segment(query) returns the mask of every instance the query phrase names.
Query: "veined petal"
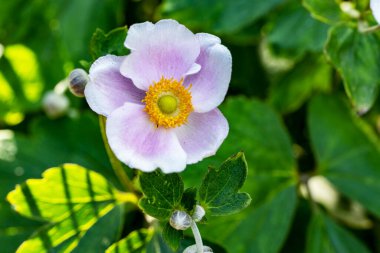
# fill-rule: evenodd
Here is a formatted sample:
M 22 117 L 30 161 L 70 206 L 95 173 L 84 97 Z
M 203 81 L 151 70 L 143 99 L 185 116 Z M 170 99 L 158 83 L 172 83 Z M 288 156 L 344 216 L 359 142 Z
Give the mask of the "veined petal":
M 372 13 L 377 22 L 380 24 L 380 0 L 372 0 L 370 1 L 370 5 L 372 12 Z
M 184 26 L 173 20 L 162 20 L 153 25 L 148 22 L 131 26 L 130 31 L 127 36 L 125 45 L 132 50 L 123 62 L 120 70 L 123 75 L 133 80 L 133 82 L 139 89 L 147 90 L 149 86 L 158 81 L 163 77 L 168 78 L 174 78 L 178 81 L 187 74 L 196 73 L 200 68 L 195 62 L 200 52 L 200 47 L 199 42 L 195 35 Z
M 224 116 L 217 108 L 207 113 L 192 113 L 188 118 L 188 122 L 180 127 L 176 128 L 175 131 L 182 147 L 187 154 L 187 163 L 191 164 L 199 161 L 209 156 L 214 155 L 228 134 L 229 128 L 228 123 Z
M 231 79 L 232 65 L 232 59 L 230 51 L 224 46 L 220 44 L 220 40 L 218 37 L 208 34 L 203 33 L 197 35 L 201 45 L 201 51 L 199 56 L 195 62 L 201 65 L 201 69 L 197 74 L 186 76 L 184 84 L 186 86 L 192 85 L 191 91 L 192 95 L 192 103 L 196 112 L 207 112 L 217 107 L 224 100 Z
M 98 58 L 92 65 L 89 72 L 89 76 L 90 80 L 85 89 L 85 96 L 88 103 L 92 110 L 101 115 L 108 116 L 113 111 L 124 104 L 125 102 L 129 102 L 141 104 L 141 100 L 144 98 L 145 92 L 136 88 L 133 84 L 131 80 L 123 76 L 119 71 L 121 63 L 125 57 L 120 57 L 112 55 L 109 55 Z
M 180 144 L 176 135 L 172 129 L 158 128 L 149 120 L 148 116 L 144 111 L 144 106 L 131 103 L 127 103 L 116 110 L 107 118 L 106 127 L 106 133 L 110 146 L 117 158 L 129 166 L 147 172 L 160 168 L 165 173 L 179 172 L 185 169 L 186 165 L 186 154 Z

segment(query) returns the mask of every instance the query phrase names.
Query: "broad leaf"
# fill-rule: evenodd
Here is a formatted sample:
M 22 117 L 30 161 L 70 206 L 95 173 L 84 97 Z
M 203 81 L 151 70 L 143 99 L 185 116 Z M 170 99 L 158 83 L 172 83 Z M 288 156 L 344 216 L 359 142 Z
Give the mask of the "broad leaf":
M 322 52 L 328 33 L 329 26 L 312 18 L 308 12 L 302 7 L 297 0 L 296 4 L 290 6 L 275 16 L 274 25 L 270 31 L 269 31 L 267 39 L 276 52 L 278 52 L 294 58 L 299 57 L 308 52 Z M 291 39 L 289 39 L 289 34 L 291 34 Z
M 323 214 L 319 212 L 313 215 L 314 216 L 309 226 L 308 231 L 308 236 L 306 253 L 370 253 L 370 251 L 356 238 L 349 232 L 337 224 L 329 218 Z
M 208 165 L 219 166 L 229 155 L 243 150 L 249 166 L 249 171 L 246 182 L 241 190 L 248 193 L 252 196 L 252 204 L 241 213 L 229 216 L 217 217 L 209 217 L 207 226 L 200 225 L 201 233 L 208 240 L 219 243 L 231 252 L 242 252 L 276 253 L 281 249 L 291 225 L 296 205 L 296 192 L 293 186 L 286 190 L 284 188 L 296 184 L 297 175 L 296 170 L 297 166 L 295 162 L 290 139 L 279 117 L 272 109 L 262 102 L 240 97 L 230 97 L 220 108 L 229 121 L 230 127 L 229 135 L 215 156 L 208 158 L 196 165 L 189 166 L 182 175 L 187 185 L 196 185 Z M 267 235 L 264 231 L 266 227 L 273 229 Z M 276 240 L 272 240 L 274 230 L 276 234 Z M 257 251 L 249 250 L 255 247 L 259 247 Z M 275 217 L 276 223 L 273 223 L 271 216 Z M 264 211 L 259 212 L 263 207 Z
M 162 231 L 162 236 L 165 242 L 169 245 L 172 250 L 177 250 L 180 245 L 180 242 L 183 237 L 183 231 L 174 229 L 169 223 L 166 223 Z
M 181 177 L 176 173 L 169 174 L 165 174 L 157 170 L 151 173 L 141 173 L 139 178 L 140 182 L 141 188 L 144 194 L 144 197 L 140 199 L 139 204 L 143 211 L 151 216 L 161 220 L 168 220 L 174 210 L 180 206 L 182 195 L 184 191 L 184 186 Z
M 276 83 L 271 87 L 269 99 L 269 103 L 273 105 L 280 113 L 290 113 L 300 108 L 314 92 L 319 91 L 328 92 L 331 88 L 332 80 L 332 68 L 321 58 L 317 59 L 308 57 L 295 66 L 292 70 L 287 73 Z
M 197 189 L 193 187 L 191 188 L 189 188 L 184 191 L 181 201 L 181 204 L 187 212 L 188 214 L 192 214 L 195 204 L 196 206 L 197 200 L 196 201 L 197 193 Z
M 200 203 L 210 215 L 221 216 L 236 213 L 247 207 L 251 201 L 249 194 L 245 193 L 240 193 L 238 192 L 246 180 L 248 167 L 243 153 L 238 153 L 238 154 L 230 158 L 223 163 L 219 169 L 210 168 L 203 181 L 199 189 Z
M 93 35 L 90 46 L 91 52 L 93 59 L 97 59 L 99 57 L 109 54 L 117 55 L 121 56 L 129 54 L 129 50 L 124 46 L 124 42 L 126 38 L 128 29 L 125 27 L 121 27 L 113 30 L 106 34 L 103 30 L 97 29 Z
M 19 215 L 12 210 L 9 204 L 2 200 L 0 203 L 0 238 L 1 252 L 8 253 L 12 253 L 16 252 L 17 247 L 33 233 L 39 227 L 43 224 L 43 223 L 28 219 L 25 218 Z
M 127 237 L 118 242 L 114 244 L 106 250 L 106 253 L 143 253 L 147 252 L 146 249 L 147 245 L 152 239 L 154 232 L 153 230 L 143 229 L 139 229 L 141 230 L 134 231 L 130 233 Z
M 259 0 L 238 0 L 234 1 L 224 0 L 209 0 L 211 1 L 198 0 L 194 1 L 190 0 L 164 0 L 160 10 L 161 16 L 175 19 L 191 27 L 214 32 L 226 34 L 231 34 L 236 32 L 251 24 L 268 13 L 272 9 L 283 2 L 283 0 L 269 0 L 265 1 Z
M 359 113 L 365 113 L 370 109 L 377 97 L 380 83 L 380 39 L 374 34 L 369 33 L 365 34 L 359 32 L 357 28 L 354 28 L 343 25 L 333 27 L 330 31 L 329 38 L 327 43 L 325 52 L 330 60 L 341 75 L 344 82 L 346 93 Z
M 309 107 L 308 125 L 312 144 L 317 162 L 317 172 L 330 180 L 337 189 L 346 196 L 358 201 L 374 214 L 380 217 L 380 203 L 377 198 L 380 194 L 380 149 L 374 133 L 372 133 L 369 127 L 355 115 L 352 114 L 347 106 L 339 99 L 335 97 L 320 96 L 313 99 Z
M 331 24 L 331 23 L 335 23 L 340 21 L 342 15 L 338 2 L 340 2 L 340 0 L 303 0 L 303 4 L 309 11 L 313 17 L 324 22 Z
M 38 232 L 20 246 L 17 252 L 29 252 L 32 250 L 40 252 L 47 252 L 54 251 L 58 252 L 71 251 L 75 249 L 80 241 L 86 234 L 91 227 L 120 204 L 126 202 L 136 203 L 137 199 L 134 195 L 117 191 L 105 178 L 96 173 L 74 164 L 66 164 L 60 167 L 52 168 L 44 172 L 42 179 L 29 179 L 25 183 L 16 186 L 16 189 L 9 193 L 7 198 L 17 212 L 27 217 L 48 222 L 50 223 L 38 230 Z M 119 215 L 119 221 L 112 227 L 119 227 L 122 219 Z M 110 238 L 112 241 L 116 238 Z
M 101 138 L 97 119 L 94 115 L 86 113 L 82 113 L 80 117 L 75 119 L 63 118 L 53 121 L 46 118 L 38 118 L 31 122 L 31 126 L 28 130 L 28 135 L 14 132 L 9 130 L 4 130 L 0 131 L 0 172 L 2 176 L 0 178 L 0 198 L 4 198 L 9 191 L 14 188 L 16 184 L 24 181 L 29 178 L 37 178 L 48 168 L 62 164 L 66 162 L 71 163 L 76 163 L 86 167 L 93 168 L 98 172 L 106 176 L 109 181 L 118 186 L 118 182 L 110 165 Z

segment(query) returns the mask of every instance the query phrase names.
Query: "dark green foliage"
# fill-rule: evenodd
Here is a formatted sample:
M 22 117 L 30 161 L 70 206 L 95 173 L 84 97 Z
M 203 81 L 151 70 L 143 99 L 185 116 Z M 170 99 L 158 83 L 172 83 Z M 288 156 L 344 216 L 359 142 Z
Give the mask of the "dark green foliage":
M 250 205 L 251 199 L 248 193 L 239 193 L 239 191 L 246 179 L 248 168 L 243 153 L 238 153 L 238 154 L 230 158 L 222 164 L 220 168 L 216 170 L 217 169 L 210 168 L 199 189 L 200 203 L 206 209 L 206 213 L 217 216 L 227 215 L 236 213 Z

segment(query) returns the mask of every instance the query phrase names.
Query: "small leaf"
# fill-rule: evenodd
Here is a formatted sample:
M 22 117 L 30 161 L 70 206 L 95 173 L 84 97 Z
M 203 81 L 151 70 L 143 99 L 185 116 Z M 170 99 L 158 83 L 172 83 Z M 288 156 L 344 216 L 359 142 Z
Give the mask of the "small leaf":
M 245 208 L 250 204 L 251 199 L 248 193 L 238 193 L 239 190 L 243 185 L 247 176 L 247 166 L 244 155 L 243 153 L 239 153 L 225 161 L 218 170 L 210 168 L 204 179 L 200 188 L 199 193 L 201 204 L 206 209 L 206 213 L 217 216 L 226 215 L 236 213 Z
M 372 106 L 377 97 L 380 83 L 380 41 L 376 35 L 377 34 L 366 34 L 360 33 L 357 29 L 343 25 L 339 25 L 334 27 L 330 30 L 328 42 L 327 41 L 325 53 L 341 75 L 344 82 L 346 93 L 359 113 L 366 113 Z
M 193 187 L 192 187 L 185 190 L 182 197 L 181 202 L 182 207 L 187 211 L 187 213 L 191 214 L 193 210 L 195 205 L 196 205 L 196 201 L 197 189 Z
M 140 230 L 134 231 L 130 233 L 127 237 L 112 245 L 106 250 L 106 253 L 141 253 L 146 252 L 145 248 L 146 250 L 147 245 L 152 239 L 154 233 L 153 230 L 141 229 Z
M 183 231 L 174 229 L 169 223 L 166 223 L 164 227 L 162 232 L 162 236 L 165 241 L 170 247 L 173 251 L 176 251 L 180 245 L 180 242 L 183 237 Z
M 125 27 L 120 27 L 113 30 L 106 34 L 101 29 L 97 29 L 93 35 L 90 44 L 90 48 L 93 59 L 96 59 L 100 57 L 105 55 L 110 54 L 121 56 L 129 54 L 129 50 L 124 46 L 124 42 L 126 38 L 128 29 Z
M 164 174 L 157 170 L 151 173 L 140 173 L 140 183 L 144 196 L 139 203 L 140 207 L 144 210 L 144 212 L 151 216 L 161 220 L 168 220 L 171 214 L 174 210 L 180 206 L 181 201 L 184 190 L 184 186 L 183 182 L 181 178 L 178 174 L 174 173 L 170 174 Z
M 310 224 L 308 229 L 308 233 L 307 246 L 306 253 L 349 253 L 369 253 L 370 251 L 366 248 L 362 242 L 361 242 L 346 230 L 338 225 L 328 217 L 321 213 L 314 214 L 314 216 Z
M 36 219 L 51 222 L 48 225 L 43 227 L 28 240 L 19 247 L 17 252 L 30 252 L 73 251 L 77 246 L 79 242 L 87 233 L 102 217 L 106 215 L 123 202 L 138 202 L 134 195 L 117 191 L 104 177 L 94 172 L 74 164 L 66 164 L 62 166 L 49 169 L 43 173 L 43 179 L 29 179 L 25 183 L 16 186 L 16 189 L 9 193 L 7 198 L 17 212 L 25 216 Z M 121 214 L 120 217 L 117 223 L 121 224 Z

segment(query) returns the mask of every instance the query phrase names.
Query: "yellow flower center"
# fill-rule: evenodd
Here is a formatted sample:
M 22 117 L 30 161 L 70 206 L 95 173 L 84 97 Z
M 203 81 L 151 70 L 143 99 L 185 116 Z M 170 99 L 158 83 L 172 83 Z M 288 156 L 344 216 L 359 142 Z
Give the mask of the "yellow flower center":
M 157 125 L 157 127 L 161 126 L 167 128 L 172 128 L 180 126 L 186 122 L 189 115 L 193 110 L 191 99 L 190 87 L 186 89 L 183 85 L 183 78 L 179 81 L 172 78 L 168 79 L 162 77 L 159 81 L 150 86 L 145 97 L 142 101 L 145 105 L 145 111 L 149 116 L 151 121 Z

